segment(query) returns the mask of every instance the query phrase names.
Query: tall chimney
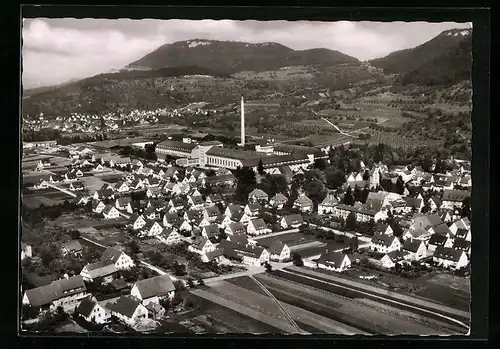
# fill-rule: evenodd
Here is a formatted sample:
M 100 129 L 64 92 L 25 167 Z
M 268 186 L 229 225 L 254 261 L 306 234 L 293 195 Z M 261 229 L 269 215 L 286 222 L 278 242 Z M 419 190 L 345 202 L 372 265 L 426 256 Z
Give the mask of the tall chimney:
M 242 95 L 241 97 L 241 146 L 244 147 L 245 145 L 245 124 L 244 107 L 244 99 Z

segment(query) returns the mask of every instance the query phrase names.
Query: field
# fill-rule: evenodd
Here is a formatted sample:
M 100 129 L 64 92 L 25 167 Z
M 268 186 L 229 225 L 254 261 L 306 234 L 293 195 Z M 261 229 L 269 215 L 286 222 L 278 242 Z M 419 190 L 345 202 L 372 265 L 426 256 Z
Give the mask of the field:
M 470 286 L 470 279 L 462 277 L 458 277 L 447 274 L 438 274 L 430 277 L 431 278 L 422 277 L 422 280 L 417 280 L 423 284 L 423 288 L 418 292 L 416 294 L 423 297 L 435 300 L 441 303 L 466 311 L 470 311 L 470 301 L 471 297 Z
M 264 246 L 270 246 L 273 242 L 278 241 L 282 242 L 288 245 L 289 247 L 306 243 L 313 241 L 315 237 L 298 232 L 294 233 L 289 233 L 268 237 L 257 239 L 258 243 Z

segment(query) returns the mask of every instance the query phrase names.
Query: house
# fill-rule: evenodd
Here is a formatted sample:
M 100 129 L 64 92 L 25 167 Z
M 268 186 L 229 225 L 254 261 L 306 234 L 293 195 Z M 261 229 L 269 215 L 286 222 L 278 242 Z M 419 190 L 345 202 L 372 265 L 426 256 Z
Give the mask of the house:
M 445 268 L 453 268 L 458 269 L 466 266 L 469 262 L 468 258 L 466 254 L 463 250 L 459 250 L 451 248 L 444 247 L 438 246 L 433 254 L 433 261 L 439 265 Z
M 210 238 L 215 237 L 219 235 L 219 227 L 217 224 L 213 223 L 212 224 L 205 226 L 202 229 L 202 236 L 203 236 L 210 239 Z
M 26 258 L 32 258 L 32 248 L 30 245 L 23 243 L 21 243 L 21 260 L 23 260 Z
M 212 222 L 221 214 L 218 207 L 216 206 L 211 206 L 203 209 L 203 215 L 208 221 Z
M 191 222 L 194 222 L 196 218 L 202 217 L 202 213 L 198 210 L 187 210 L 189 211 L 185 211 L 184 216 L 183 215 L 184 220 Z
M 73 240 L 63 244 L 61 248 L 61 254 L 64 256 L 69 255 L 76 256 L 74 257 L 79 256 L 81 257 L 83 252 L 83 249 L 81 245 L 78 240 Z
M 351 267 L 351 262 L 347 254 L 340 252 L 336 252 L 327 250 L 326 252 L 322 254 L 317 261 L 318 268 L 335 271 L 341 272 Z
M 224 257 L 223 250 L 221 249 L 215 249 L 215 250 L 207 252 L 206 253 L 201 255 L 201 259 L 203 263 L 215 262 L 219 264 L 227 263 L 229 261 Z
M 122 193 L 124 193 L 130 191 L 130 188 L 127 182 L 119 181 L 121 182 L 116 183 L 115 187 L 115 191 Z
M 230 259 L 234 258 L 241 259 L 242 263 L 251 266 L 260 266 L 269 261 L 269 252 L 265 249 L 261 247 L 248 244 L 246 245 L 236 244 L 228 240 L 222 240 L 219 244 L 219 248 L 223 249 L 224 256 Z
M 175 211 L 180 211 L 184 209 L 187 203 L 186 202 L 182 197 L 174 197 L 169 201 L 169 205 L 174 208 Z
M 269 258 L 273 261 L 277 261 L 281 262 L 290 258 L 290 250 L 288 246 L 282 242 L 277 240 L 275 240 L 267 249 L 269 253 Z
M 188 199 L 188 204 L 191 210 L 199 210 L 203 209 L 205 203 L 202 197 L 197 195 L 195 196 L 189 196 Z
M 416 214 L 412 220 L 409 230 L 409 236 L 405 235 L 405 238 L 410 237 L 408 238 L 413 238 L 423 240 L 427 240 L 433 233 L 430 228 L 437 226 L 443 223 L 440 217 L 436 214 L 427 214 L 423 215 L 421 214 Z
M 237 216 L 236 216 L 232 218 L 242 223 L 246 226 L 248 225 L 250 221 L 253 217 L 244 212 L 242 213 L 241 213 Z
M 198 236 L 188 248 L 189 251 L 202 255 L 215 250 L 215 247 L 213 243 L 207 238 L 203 236 Z
M 332 214 L 334 209 L 338 204 L 337 200 L 333 194 L 330 194 L 326 196 L 326 197 L 318 206 L 318 215 Z
M 144 234 L 148 236 L 158 236 L 163 231 L 163 227 L 156 221 L 147 221 L 143 228 L 141 229 L 143 233 Z
M 456 235 L 459 229 L 471 231 L 471 224 L 470 220 L 466 217 L 464 218 L 462 218 L 452 223 L 449 228 L 452 233 L 452 234 Z
M 401 244 L 397 237 L 383 234 L 375 234 L 371 240 L 370 249 L 377 252 L 386 253 L 391 252 L 396 250 L 400 250 Z
M 236 204 L 228 204 L 224 212 L 224 215 L 230 218 L 232 218 L 241 214 L 244 210 L 240 205 Z
M 469 229 L 463 229 L 459 228 L 456 232 L 454 236 L 455 239 L 461 239 L 466 241 L 471 242 L 471 230 Z
M 120 214 L 120 212 L 114 206 L 110 205 L 106 205 L 102 212 L 103 215 L 105 219 L 115 219 L 119 218 Z
M 442 206 L 442 202 L 440 198 L 436 197 L 432 197 L 427 201 L 431 212 L 435 212 L 437 210 Z
M 293 207 L 298 209 L 302 212 L 312 212 L 313 210 L 313 201 L 307 197 L 308 196 L 302 194 L 297 198 L 293 204 Z
M 437 247 L 442 247 L 451 248 L 453 245 L 453 240 L 447 236 L 445 235 L 435 234 L 430 237 L 430 238 L 427 243 L 427 249 L 429 253 L 433 254 Z
M 299 214 L 293 214 L 282 217 L 280 223 L 282 227 L 282 228 L 286 229 L 297 228 L 301 226 L 304 222 L 303 217 Z
M 247 228 L 247 233 L 250 235 L 254 236 L 268 234 L 272 232 L 272 230 L 268 228 L 263 218 L 254 218 L 249 221 Z
M 96 172 L 100 172 L 104 171 L 104 168 L 102 164 L 98 164 L 94 166 L 92 170 L 92 171 Z
M 399 250 L 395 250 L 390 252 L 384 254 L 384 255 L 379 261 L 379 262 L 382 267 L 390 269 L 395 267 L 395 265 L 399 263 L 400 264 L 405 262 L 408 258 L 408 253 Z
M 240 234 L 244 234 L 246 233 L 246 229 L 244 225 L 240 222 L 230 222 L 225 229 L 226 234 L 229 235 Z
M 164 214 L 162 221 L 164 227 L 172 227 L 182 224 L 179 222 L 183 219 L 179 216 L 179 214 L 175 212 L 176 213 L 170 213 Z
M 453 235 L 448 227 L 446 223 L 442 223 L 435 226 L 429 228 L 428 230 L 430 234 L 435 234 L 444 235 L 448 237 L 453 237 Z
M 145 307 L 140 300 L 130 295 L 126 296 L 121 296 L 117 301 L 113 302 L 106 303 L 105 307 L 111 312 L 111 315 L 115 316 L 120 320 L 127 324 L 132 326 L 139 321 L 148 318 L 148 311 Z
M 471 241 L 470 241 L 463 239 L 454 239 L 454 242 L 452 248 L 456 250 L 460 250 L 465 252 L 468 256 L 470 255 L 471 247 Z
M 104 202 L 97 200 L 93 200 L 92 203 L 92 208 L 93 212 L 100 214 L 102 213 L 106 206 L 104 203 Z
M 187 194 L 190 189 L 190 186 L 177 183 L 173 186 L 172 190 L 173 194 L 178 195 L 182 195 Z
M 131 216 L 129 220 L 131 222 L 132 228 L 133 230 L 137 230 L 141 229 L 145 226 L 146 222 L 146 221 L 143 215 L 137 215 L 135 214 Z
M 55 310 L 58 306 L 62 306 L 65 311 L 70 312 L 74 311 L 82 299 L 88 295 L 85 283 L 81 275 L 75 276 L 54 281 L 51 284 L 31 289 L 25 291 L 22 301 L 22 305 L 28 305 L 41 310 Z
M 167 274 L 150 278 L 138 281 L 135 283 L 131 290 L 130 295 L 140 300 L 141 300 L 142 304 L 146 306 L 151 302 L 158 303 L 162 299 L 167 298 L 171 300 L 174 296 L 176 290 L 171 277 Z
M 206 197 L 205 203 L 210 206 L 215 205 L 219 203 L 223 203 L 223 199 L 221 195 L 219 194 L 210 194 L 210 195 Z
M 278 193 L 270 199 L 269 204 L 273 207 L 275 207 L 281 210 L 288 201 L 288 199 L 286 196 L 281 193 Z
M 248 196 L 248 201 L 251 202 L 261 201 L 262 202 L 267 202 L 268 200 L 268 195 L 262 190 L 257 188 L 250 192 Z
M 182 236 L 174 229 L 170 228 L 166 228 L 158 235 L 158 239 L 162 242 L 168 245 L 174 245 L 180 243 L 182 240 Z
M 383 235 L 393 235 L 393 230 L 391 226 L 389 224 L 377 222 L 375 226 L 375 232 L 377 232 Z
M 112 282 L 114 278 L 118 271 L 114 263 L 110 260 L 100 260 L 100 261 L 88 264 L 84 267 L 80 273 L 84 281 L 88 282 L 92 282 L 101 280 L 103 284 Z
M 408 241 L 404 242 L 401 248 L 402 251 L 408 253 L 408 259 L 418 261 L 425 257 L 426 257 L 427 252 L 427 248 L 424 242 L 420 240 L 415 240 L 411 241 Z
M 161 190 L 159 187 L 155 186 L 156 187 L 149 187 L 146 192 L 146 196 L 149 198 L 156 198 L 161 196 L 162 194 Z
M 251 245 L 257 245 L 257 243 L 255 240 L 248 238 L 248 236 L 244 233 L 238 233 L 240 234 L 229 235 L 226 240 L 232 243 L 239 245 L 244 245 L 242 246 Z
M 189 220 L 184 220 L 178 228 L 179 232 L 185 232 L 183 231 L 190 232 L 193 230 L 193 227 Z
M 132 258 L 124 252 L 112 247 L 108 247 L 101 256 L 101 261 L 109 260 L 113 262 L 117 270 L 121 270 L 133 268 L 135 264 Z
M 72 182 L 71 184 L 70 182 L 69 189 L 71 191 L 81 191 L 85 189 L 85 186 L 83 182 Z
M 257 203 L 249 203 L 245 206 L 244 211 L 244 212 L 247 216 L 254 217 L 258 216 L 262 207 Z
M 441 208 L 444 209 L 448 209 L 461 208 L 462 204 L 465 199 L 470 197 L 470 192 L 465 190 L 444 190 L 443 192 Z
M 99 324 L 105 324 L 110 320 L 111 316 L 110 312 L 105 308 L 99 304 L 99 303 L 91 294 L 82 299 L 77 309 L 77 313 L 84 319 L 88 322 Z
M 146 208 L 143 213 L 144 217 L 149 220 L 153 220 L 156 219 L 157 215 L 156 209 L 152 206 L 150 206 Z

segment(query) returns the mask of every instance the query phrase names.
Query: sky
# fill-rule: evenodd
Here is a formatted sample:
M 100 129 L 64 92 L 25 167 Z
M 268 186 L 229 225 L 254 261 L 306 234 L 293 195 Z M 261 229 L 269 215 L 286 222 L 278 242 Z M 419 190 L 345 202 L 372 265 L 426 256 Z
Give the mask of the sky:
M 295 49 L 326 48 L 339 51 L 362 60 L 367 60 L 383 56 L 398 50 L 415 47 L 431 39 L 446 29 L 471 27 L 469 23 L 385 22 L 350 22 L 346 21 L 332 22 L 285 21 L 181 20 L 81 19 L 65 18 L 57 19 L 37 18 L 23 20 L 22 36 L 23 82 L 24 88 L 54 85 L 103 73 L 115 69 L 119 69 L 153 51 L 162 45 L 179 41 L 194 39 L 228 40 L 254 43 L 267 42 L 276 42 Z

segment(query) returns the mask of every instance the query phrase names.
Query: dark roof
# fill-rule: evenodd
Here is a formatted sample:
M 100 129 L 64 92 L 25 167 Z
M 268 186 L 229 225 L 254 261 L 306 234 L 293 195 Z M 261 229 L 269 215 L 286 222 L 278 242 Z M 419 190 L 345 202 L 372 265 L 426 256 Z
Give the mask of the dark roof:
M 129 318 L 131 318 L 135 312 L 137 308 L 142 303 L 137 299 L 129 295 L 126 296 L 121 296 L 116 302 L 112 303 L 108 303 L 104 306 L 108 309 L 114 312 L 124 315 Z
M 325 199 L 319 204 L 322 206 L 333 207 L 339 204 L 337 200 L 334 196 L 335 195 L 330 194 L 325 197 Z
M 117 272 L 117 270 L 113 261 L 109 260 L 100 260 L 100 261 L 85 265 L 85 269 L 87 270 L 89 274 L 92 279 L 102 277 L 113 274 L 113 273 Z
M 467 236 L 469 232 L 469 230 L 467 229 L 458 228 L 455 235 L 455 238 L 461 239 L 465 239 Z
M 244 245 L 248 244 L 248 238 L 245 233 L 240 233 L 238 234 L 231 235 L 225 240 L 221 241 L 221 243 L 225 241 L 240 245 Z M 221 247 L 220 245 L 219 243 L 219 247 Z
M 458 261 L 462 255 L 463 251 L 452 248 L 442 247 L 444 246 L 438 246 L 435 251 L 433 256 L 437 258 L 439 258 L 456 262 L 458 262 Z
M 471 242 L 468 241 L 464 239 L 455 239 L 453 246 L 453 249 L 468 251 L 469 250 L 471 246 Z
M 162 275 L 142 280 L 136 282 L 134 286 L 136 286 L 142 298 L 142 299 L 146 299 L 157 296 L 162 296 L 167 294 L 172 291 L 175 291 L 175 286 L 172 281 L 172 280 L 168 274 L 164 274 L 166 275 Z
M 444 190 L 443 193 L 442 200 L 445 201 L 453 201 L 460 202 L 464 200 L 465 198 L 470 197 L 470 193 L 469 191 L 461 190 Z
M 122 254 L 123 252 L 119 250 L 112 247 L 108 247 L 103 253 L 101 257 L 101 261 L 111 260 L 113 263 L 116 263 Z
M 89 295 L 84 298 L 81 301 L 77 309 L 77 312 L 85 317 L 88 317 L 92 312 L 92 311 L 97 303 L 94 299 L 92 295 Z
M 322 254 L 321 255 L 317 261 L 317 263 L 327 265 L 332 265 L 336 267 L 339 267 L 344 259 L 346 255 L 344 253 L 340 252 L 329 251 Z
M 446 224 L 447 223 L 442 223 L 433 227 L 434 232 L 442 235 L 451 234 L 451 232 Z
M 246 230 L 244 226 L 241 222 L 233 222 L 229 224 L 229 227 L 232 232 L 236 234 L 239 233 L 245 233 Z
M 129 287 L 129 286 L 125 281 L 125 280 L 121 278 L 119 279 L 114 280 L 110 283 L 113 288 L 118 291 L 119 290 L 125 289 Z
M 256 218 L 251 220 L 250 221 L 250 222 L 254 227 L 257 230 L 267 229 L 267 225 L 264 220 L 263 218 Z
M 433 234 L 430 238 L 428 244 L 433 245 L 440 246 L 444 246 L 444 245 L 448 239 L 446 236 L 438 234 Z
M 303 221 L 303 217 L 299 214 L 291 214 L 293 215 L 288 215 L 284 217 L 285 221 L 286 221 L 287 225 L 297 224 L 301 224 L 305 221 Z
M 216 206 L 209 206 L 211 207 L 207 207 L 204 209 L 209 217 L 219 216 L 220 214 L 219 208 Z
M 67 279 L 63 279 L 54 281 L 48 285 L 32 289 L 27 290 L 26 294 L 32 306 L 36 307 L 48 304 L 52 302 L 65 296 L 69 296 L 81 292 L 86 291 L 86 287 L 82 277 L 83 276 L 77 275 Z
M 230 181 L 235 181 L 236 179 L 234 175 L 232 174 L 225 174 L 227 175 L 222 175 L 206 177 L 205 180 L 206 182 L 210 183 L 214 183 Z
M 394 250 L 396 251 L 392 251 L 386 254 L 393 262 L 396 262 L 404 260 L 405 256 L 409 253 L 402 252 L 404 251 Z
M 288 201 L 287 197 L 283 194 L 281 193 L 277 193 L 276 195 L 272 197 L 270 201 L 274 201 L 274 202 L 279 204 L 280 203 L 286 203 Z
M 267 193 L 266 193 L 262 190 L 257 188 L 250 192 L 248 196 L 249 197 L 263 198 L 267 199 L 268 197 Z
M 294 204 L 296 204 L 304 207 L 305 206 L 309 206 L 313 205 L 313 201 L 305 195 L 301 195 L 295 200 Z
M 383 234 L 375 234 L 372 239 L 372 243 L 378 244 L 381 245 L 390 246 L 393 242 L 396 237 L 394 236 Z
M 406 251 L 409 251 L 415 253 L 419 250 L 418 249 L 423 242 L 419 240 L 414 240 L 412 241 L 408 241 L 403 244 L 402 249 Z
M 186 143 L 175 141 L 170 140 L 166 140 L 164 141 L 159 143 L 156 147 L 158 149 L 164 148 L 167 149 L 172 149 L 188 151 L 189 152 L 197 146 L 196 144 L 190 143 Z
M 240 205 L 231 203 L 225 208 L 232 214 L 230 215 L 234 215 L 242 212 L 243 210 L 243 209 Z
M 197 236 L 199 237 L 196 237 L 192 244 L 192 246 L 200 250 L 204 247 L 208 240 L 206 237 L 202 236 Z
M 215 249 L 214 251 L 210 251 L 205 254 L 208 260 L 211 261 L 216 258 L 223 255 L 224 254 L 222 249 Z
M 209 224 L 211 225 L 204 226 L 203 229 L 207 235 L 217 234 L 219 232 L 219 228 L 217 224 Z
M 282 251 L 287 245 L 280 241 L 276 240 L 269 246 L 268 251 L 271 254 L 281 254 Z

